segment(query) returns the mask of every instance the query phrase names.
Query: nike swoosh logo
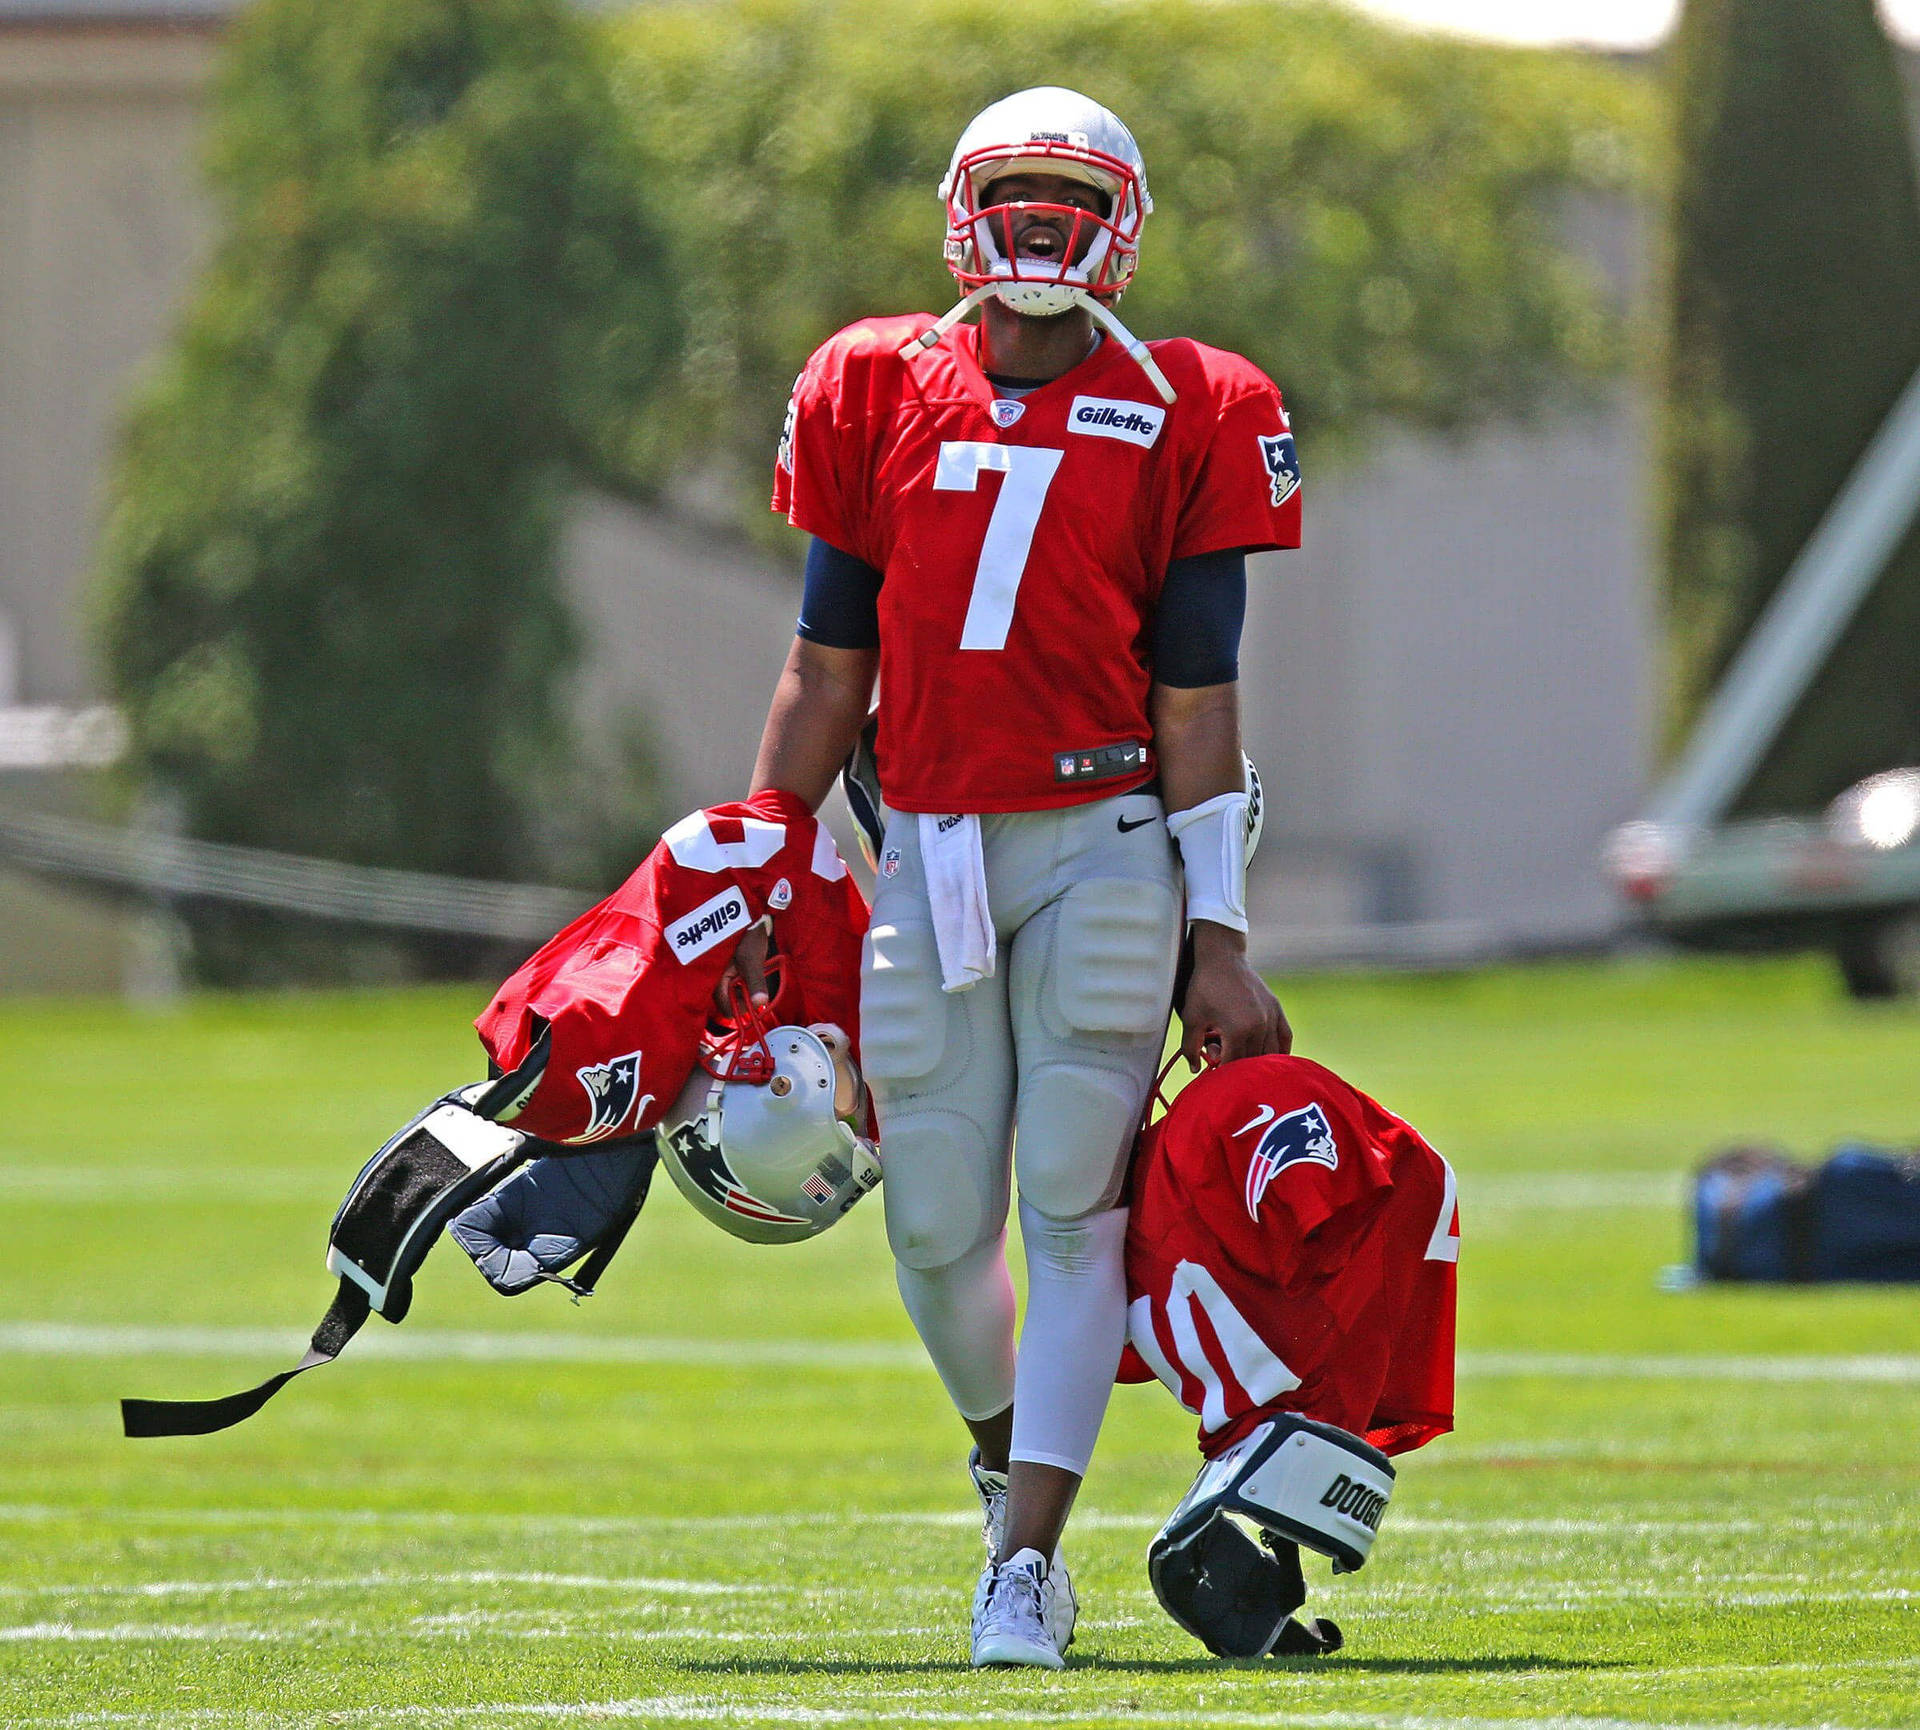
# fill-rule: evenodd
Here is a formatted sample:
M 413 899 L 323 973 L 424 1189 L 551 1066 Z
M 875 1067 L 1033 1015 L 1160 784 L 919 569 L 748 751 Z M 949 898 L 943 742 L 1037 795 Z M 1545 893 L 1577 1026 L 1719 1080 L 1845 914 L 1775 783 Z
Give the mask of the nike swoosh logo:
M 1117 825 L 1120 833 L 1127 833 L 1157 821 L 1154 817 L 1150 817 L 1129 821 L 1123 817 L 1117 818 Z
M 1233 1139 L 1262 1127 L 1276 1117 L 1276 1108 L 1269 1104 L 1264 1104 L 1258 1108 L 1257 1114 L 1238 1130 L 1231 1133 Z

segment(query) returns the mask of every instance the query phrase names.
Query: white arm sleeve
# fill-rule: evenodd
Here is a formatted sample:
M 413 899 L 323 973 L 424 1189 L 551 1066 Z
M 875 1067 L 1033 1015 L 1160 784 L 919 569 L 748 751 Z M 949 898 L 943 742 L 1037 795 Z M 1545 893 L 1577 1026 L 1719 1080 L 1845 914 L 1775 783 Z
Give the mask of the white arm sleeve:
M 1249 796 L 1244 791 L 1227 792 L 1167 818 L 1168 831 L 1179 847 L 1185 867 L 1188 921 L 1206 920 L 1247 933 L 1246 887 Z

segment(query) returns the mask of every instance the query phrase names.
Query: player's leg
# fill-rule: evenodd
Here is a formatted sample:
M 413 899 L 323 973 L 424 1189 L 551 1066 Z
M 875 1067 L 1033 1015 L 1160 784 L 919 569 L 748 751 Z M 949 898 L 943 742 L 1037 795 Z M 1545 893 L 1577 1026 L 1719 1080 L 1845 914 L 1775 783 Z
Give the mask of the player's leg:
M 1125 1336 L 1124 1211 L 1116 1208 L 1139 1119 L 1162 1049 L 1180 925 L 1175 865 L 1157 798 L 1137 794 L 1047 815 L 1058 831 L 1045 900 L 1010 944 L 1009 993 L 1018 1068 L 1016 1163 L 1030 1291 L 1016 1374 L 1005 1555 L 1029 1548 L 1051 1555 L 1093 1450 Z
M 1013 1075 L 1004 967 L 964 993 L 945 994 L 919 854 L 916 822 L 910 817 L 890 824 L 863 967 L 862 1071 L 874 1090 L 882 1126 L 885 1218 L 901 1296 L 941 1379 L 990 1469 L 1004 1472 L 1014 1389 L 1015 1302 L 1004 1256 Z

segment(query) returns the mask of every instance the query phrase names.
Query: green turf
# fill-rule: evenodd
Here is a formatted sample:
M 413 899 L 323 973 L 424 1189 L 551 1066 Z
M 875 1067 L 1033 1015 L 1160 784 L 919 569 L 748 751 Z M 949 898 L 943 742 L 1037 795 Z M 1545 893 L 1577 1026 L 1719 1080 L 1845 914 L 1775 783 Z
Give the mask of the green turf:
M 910 1345 L 871 1206 L 814 1246 L 754 1251 L 712 1233 L 663 1185 L 597 1300 L 576 1310 L 554 1289 L 499 1301 L 450 1248 L 435 1255 L 405 1328 L 384 1330 L 226 1436 L 133 1444 L 117 1436 L 115 1395 L 225 1393 L 285 1363 L 276 1350 L 145 1353 L 115 1329 L 306 1329 L 328 1296 L 318 1256 L 329 1211 L 359 1161 L 411 1108 L 472 1071 L 471 993 L 227 1000 L 144 1018 L 110 1005 L 10 1002 L 0 1017 L 0 1724 L 49 1725 L 721 1723 L 1402 1724 L 1920 1725 L 1920 1291 L 1658 1292 L 1657 1270 L 1683 1253 L 1674 1181 L 1706 1149 L 1756 1136 L 1811 1154 L 1846 1136 L 1920 1140 L 1920 1013 L 1848 1006 L 1816 965 L 1689 962 L 1526 968 L 1455 979 L 1303 980 L 1285 993 L 1302 1046 L 1417 1122 L 1460 1169 L 1465 1209 L 1459 1433 L 1407 1459 L 1379 1549 L 1363 1574 L 1336 1582 L 1315 1570 L 1312 1607 L 1344 1623 L 1347 1651 L 1320 1663 L 1216 1664 L 1161 1617 L 1144 1582 L 1143 1544 L 1192 1472 L 1192 1425 L 1157 1388 L 1120 1391 L 1069 1547 L 1086 1609 L 1068 1673 L 973 1675 L 964 1666 L 964 1618 L 978 1549 L 958 1430 Z M 499 1344 L 625 1346 L 659 1362 L 397 1362 L 377 1345 Z M 768 1368 L 782 1345 L 838 1367 Z

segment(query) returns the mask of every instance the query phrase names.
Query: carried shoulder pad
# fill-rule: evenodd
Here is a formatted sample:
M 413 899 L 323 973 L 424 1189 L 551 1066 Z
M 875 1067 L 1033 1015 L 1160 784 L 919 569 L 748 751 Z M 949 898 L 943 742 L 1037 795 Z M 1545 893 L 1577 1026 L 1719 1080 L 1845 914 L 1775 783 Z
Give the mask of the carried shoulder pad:
M 334 1360 L 373 1312 L 396 1324 L 406 1315 L 412 1301 L 413 1277 L 448 1220 L 507 1176 L 530 1152 L 527 1137 L 476 1114 L 471 1103 L 487 1089 L 482 1083 L 437 1100 L 390 1138 L 360 1171 L 337 1212 L 328 1236 L 327 1268 L 340 1278 L 336 1294 L 298 1365 L 242 1393 L 201 1401 L 122 1400 L 123 1430 L 129 1438 L 205 1434 L 229 1428 L 254 1414 L 296 1375 Z

